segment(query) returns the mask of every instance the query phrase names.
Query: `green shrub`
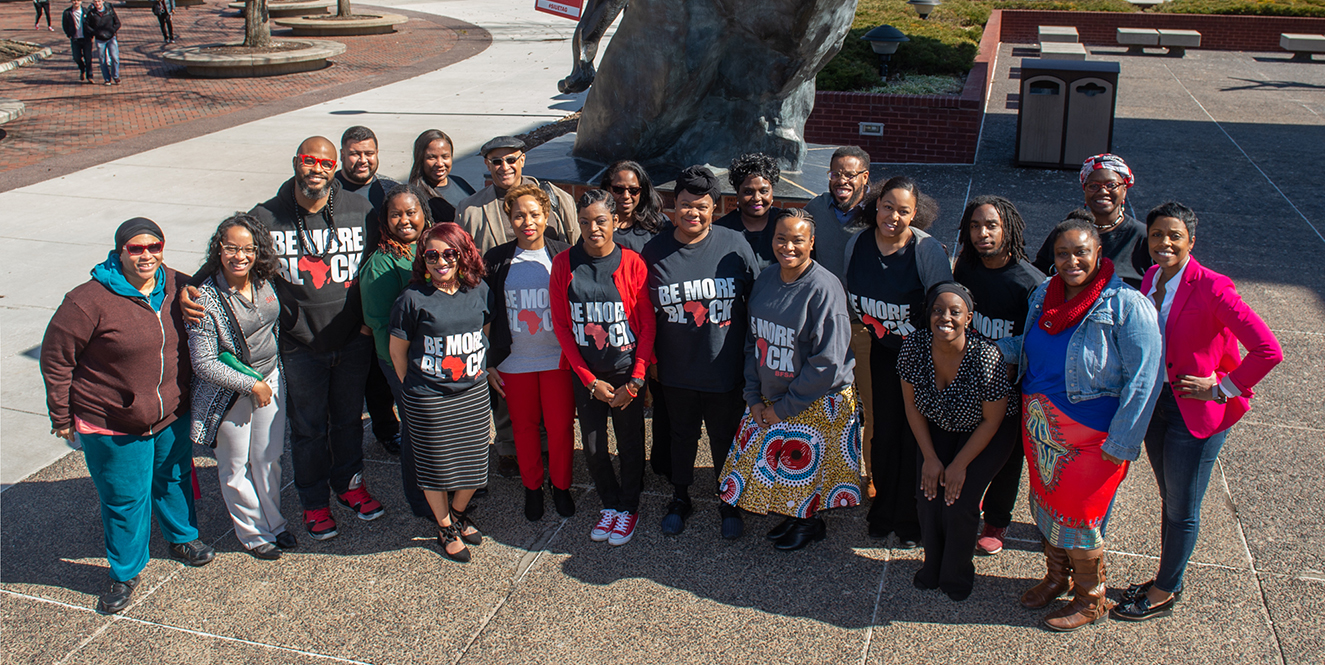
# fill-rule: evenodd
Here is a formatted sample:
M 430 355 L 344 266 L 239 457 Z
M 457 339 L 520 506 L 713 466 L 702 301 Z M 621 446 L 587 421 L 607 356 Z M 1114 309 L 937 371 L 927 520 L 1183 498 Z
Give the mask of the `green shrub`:
M 1325 0 L 1173 0 L 1159 6 L 1154 11 L 1168 13 L 1247 15 L 1325 18 Z

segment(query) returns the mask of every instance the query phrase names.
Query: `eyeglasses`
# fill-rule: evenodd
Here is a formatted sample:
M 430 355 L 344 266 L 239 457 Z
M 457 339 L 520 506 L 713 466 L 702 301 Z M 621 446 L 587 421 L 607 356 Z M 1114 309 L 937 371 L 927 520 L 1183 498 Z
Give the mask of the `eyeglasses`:
M 448 263 L 455 263 L 460 254 L 458 250 L 452 248 L 440 251 L 433 249 L 428 249 L 423 254 L 424 261 L 430 265 L 434 265 L 444 260 Z
M 153 254 L 160 254 L 163 250 L 164 246 L 164 242 L 157 242 L 149 244 L 126 244 L 124 248 L 131 256 L 138 256 L 146 252 Z
M 493 158 L 485 160 L 493 167 L 500 167 L 503 163 L 509 166 L 514 166 L 523 156 L 523 154 L 517 154 L 513 155 L 509 155 L 503 158 Z
M 1111 193 L 1116 191 L 1121 188 L 1126 188 L 1125 182 L 1115 181 L 1106 181 L 1104 182 L 1090 182 L 1083 185 L 1083 189 L 1088 192 L 1095 193 L 1103 189 Z
M 324 170 L 331 171 L 335 169 L 337 162 L 335 159 L 321 158 L 313 155 L 305 154 L 301 154 L 296 156 L 304 166 L 319 167 Z
M 864 174 L 868 173 L 868 169 L 861 169 L 863 170 L 855 171 L 829 170 L 827 173 L 831 181 L 832 180 L 850 180 Z
M 610 187 L 614 193 L 618 195 L 623 195 L 628 192 L 631 196 L 637 196 L 641 193 L 642 189 L 641 187 L 636 187 L 618 186 L 614 185 Z
M 256 257 L 258 252 L 258 248 L 252 245 L 244 247 L 240 247 L 231 245 L 221 245 L 221 253 L 226 256 L 233 256 L 244 255 L 250 257 Z

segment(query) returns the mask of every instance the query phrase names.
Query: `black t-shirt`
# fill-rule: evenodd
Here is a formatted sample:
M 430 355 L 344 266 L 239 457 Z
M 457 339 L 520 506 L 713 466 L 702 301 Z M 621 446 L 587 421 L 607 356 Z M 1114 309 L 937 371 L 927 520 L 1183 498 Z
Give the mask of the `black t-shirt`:
M 709 392 L 726 392 L 738 388 L 743 382 L 744 346 L 747 327 L 746 302 L 756 274 L 754 267 L 756 260 L 748 242 L 737 232 L 713 225 L 704 239 L 688 245 L 677 242 L 674 232 L 662 233 L 645 246 L 642 257 L 649 270 L 648 284 L 650 300 L 657 317 L 655 348 L 660 382 L 666 386 Z
M 892 349 L 899 349 L 907 335 L 924 326 L 922 313 L 926 289 L 921 279 L 916 259 L 916 242 L 911 242 L 886 257 L 881 254 L 872 235 L 867 232 L 856 244 L 846 271 L 848 299 L 852 309 L 864 324 L 873 339 Z
M 367 199 L 372 206 L 372 212 L 367 219 L 365 226 L 366 249 L 365 256 L 372 253 L 377 247 L 380 242 L 382 231 L 382 225 L 383 205 L 386 193 L 398 183 L 381 177 L 376 177 L 367 184 L 360 184 L 352 182 L 345 178 L 342 171 L 337 170 L 334 178 L 340 183 L 342 191 L 353 193 Z
M 627 229 L 615 229 L 613 233 L 613 241 L 620 246 L 638 253 L 642 253 L 644 246 L 658 234 L 649 232 L 637 224 Z
M 1134 288 L 1139 289 L 1145 273 L 1153 264 L 1148 249 L 1146 227 L 1143 223 L 1129 215 L 1125 217 L 1119 226 L 1108 232 L 1100 234 L 1102 255 L 1113 262 L 1116 274 L 1126 283 Z M 1047 275 L 1054 275 L 1053 249 L 1047 236 L 1032 265 Z
M 409 363 L 403 387 L 410 394 L 456 394 L 486 380 L 486 355 L 489 344 L 482 327 L 490 321 L 492 308 L 486 283 L 481 282 L 473 288 L 448 294 L 429 285 L 410 284 L 398 297 L 392 309 L 389 332 L 392 337 L 409 340 L 410 344 L 408 355 Z
M 571 324 L 570 329 L 576 341 L 580 354 L 591 372 L 598 376 L 608 377 L 629 374 L 634 364 L 636 337 L 630 326 L 624 304 L 614 280 L 614 275 L 621 265 L 622 251 L 620 245 L 606 257 L 589 256 L 579 244 L 568 250 L 571 278 L 567 291 Z
M 971 263 L 959 261 L 954 270 L 954 279 L 969 289 L 975 302 L 973 327 L 988 339 L 993 340 L 1020 335 L 1029 309 L 1028 299 L 1030 294 L 1046 277 L 1027 261 L 1010 262 L 1002 268 L 990 270 L 977 260 Z
M 740 232 L 750 245 L 755 254 L 757 261 L 755 272 L 756 276 L 765 268 L 776 262 L 773 247 L 773 239 L 775 232 L 774 220 L 782 213 L 781 209 L 773 207 L 768 210 L 766 226 L 761 230 L 756 232 L 748 231 L 745 227 L 739 210 L 735 210 L 714 221 L 714 226 L 720 226 Z

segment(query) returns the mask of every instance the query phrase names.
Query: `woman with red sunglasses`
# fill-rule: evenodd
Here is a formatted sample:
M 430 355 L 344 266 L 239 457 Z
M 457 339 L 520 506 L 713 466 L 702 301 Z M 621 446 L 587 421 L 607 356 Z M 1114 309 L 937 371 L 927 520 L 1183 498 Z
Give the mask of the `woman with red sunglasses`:
M 491 413 L 487 380 L 488 324 L 493 316 L 483 263 L 470 236 L 457 224 L 448 222 L 431 227 L 418 241 L 412 280 L 396 301 L 391 314 L 389 351 L 395 374 L 402 385 L 400 404 L 404 410 L 416 467 L 418 487 L 422 489 L 439 527 L 438 543 L 447 559 L 464 563 L 471 559 L 467 544 L 480 545 L 482 538 L 469 513 L 469 502 L 476 490 L 487 484 Z
M 115 247 L 104 262 L 92 268 L 92 279 L 69 292 L 51 320 L 42 343 L 41 364 L 53 434 L 79 445 L 100 500 L 110 577 L 109 589 L 99 599 L 98 612 L 117 613 L 128 605 L 148 559 L 153 514 L 173 555 L 196 567 L 212 561 L 215 551 L 199 540 L 193 494 L 190 487 L 191 461 L 189 385 L 192 376 L 186 333 L 174 299 L 190 277 L 163 265 L 164 235 L 157 223 L 142 217 L 126 220 L 115 233 Z

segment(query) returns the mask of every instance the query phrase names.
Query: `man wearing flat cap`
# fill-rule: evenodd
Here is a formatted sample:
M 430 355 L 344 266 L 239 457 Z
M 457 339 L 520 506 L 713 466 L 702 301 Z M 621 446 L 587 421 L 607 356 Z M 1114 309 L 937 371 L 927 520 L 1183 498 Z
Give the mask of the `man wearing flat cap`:
M 522 140 L 509 136 L 501 136 L 488 141 L 479 149 L 491 176 L 491 184 L 457 204 L 457 221 L 472 237 L 481 254 L 514 239 L 508 218 L 502 207 L 502 200 L 509 189 L 521 184 L 532 184 L 541 187 L 552 201 L 552 211 L 547 224 L 547 235 L 574 245 L 579 239 L 576 205 L 570 194 L 552 184 L 523 174 L 526 146 Z

